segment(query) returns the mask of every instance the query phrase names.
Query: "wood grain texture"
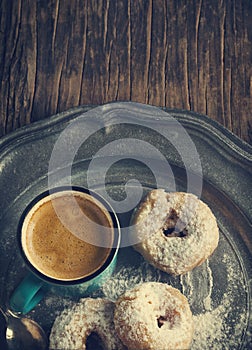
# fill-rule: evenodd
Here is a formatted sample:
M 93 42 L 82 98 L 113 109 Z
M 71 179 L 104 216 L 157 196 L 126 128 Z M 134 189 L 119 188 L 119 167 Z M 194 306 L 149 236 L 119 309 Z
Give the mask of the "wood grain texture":
M 116 100 L 128 100 L 162 106 L 192 110 L 206 115 L 216 120 L 244 140 L 252 144 L 252 2 L 248 0 L 115 0 L 38 0 L 2 0 L 0 10 L 0 136 L 15 130 L 19 127 L 82 104 L 100 104 Z

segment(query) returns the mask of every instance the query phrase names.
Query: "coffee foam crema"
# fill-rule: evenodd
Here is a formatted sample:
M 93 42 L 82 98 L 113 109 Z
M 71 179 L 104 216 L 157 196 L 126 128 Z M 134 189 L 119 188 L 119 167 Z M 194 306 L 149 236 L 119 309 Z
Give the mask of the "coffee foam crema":
M 110 214 L 102 204 L 88 194 L 76 191 L 64 191 L 49 195 L 38 202 L 28 213 L 24 220 L 22 228 L 21 239 L 23 251 L 30 262 L 38 271 L 51 278 L 64 281 L 81 279 L 90 275 L 97 271 L 106 261 L 110 253 L 113 244 L 114 234 L 113 223 Z

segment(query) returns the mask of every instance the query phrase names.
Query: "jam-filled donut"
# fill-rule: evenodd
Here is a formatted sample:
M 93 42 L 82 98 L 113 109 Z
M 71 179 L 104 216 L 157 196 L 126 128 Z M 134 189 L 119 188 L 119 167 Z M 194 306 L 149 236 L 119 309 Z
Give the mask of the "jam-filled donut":
M 129 349 L 148 350 L 154 350 L 159 349 L 166 350 L 189 349 L 193 335 L 193 323 L 192 314 L 186 297 L 178 290 L 164 283 L 152 282 L 145 282 L 128 291 L 117 300 L 114 317 L 115 328 L 121 340 Z
M 100 298 L 95 299 L 91 298 L 82 298 L 79 303 L 75 304 L 72 308 L 66 309 L 57 317 L 53 325 L 50 335 L 50 349 L 86 349 L 87 338 L 93 333 L 97 335 L 100 339 L 104 348 L 110 350 L 123 350 L 125 348 L 119 339 L 115 331 L 113 317 L 114 319 L 114 303 L 108 300 Z
M 156 267 L 168 273 L 175 275 L 183 274 L 191 270 L 195 267 L 203 263 L 213 252 L 218 244 L 219 236 L 219 232 L 216 219 L 209 207 L 194 195 L 181 192 L 167 193 L 161 189 L 150 191 L 133 215 L 131 223 L 133 232 L 138 243 L 133 247 L 150 263 Z

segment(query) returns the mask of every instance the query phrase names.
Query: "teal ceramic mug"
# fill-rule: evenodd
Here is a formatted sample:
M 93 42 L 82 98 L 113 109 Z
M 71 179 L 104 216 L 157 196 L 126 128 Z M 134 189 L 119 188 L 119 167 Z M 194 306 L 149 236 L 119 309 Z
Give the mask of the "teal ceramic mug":
M 26 208 L 20 220 L 18 230 L 18 242 L 22 256 L 30 271 L 27 275 L 15 289 L 10 299 L 10 308 L 15 312 L 25 314 L 35 307 L 49 289 L 60 295 L 75 296 L 87 296 L 91 292 L 100 287 L 111 275 L 114 269 L 120 244 L 120 227 L 118 218 L 112 207 L 98 194 L 85 188 L 73 186 L 74 187 L 60 187 L 44 192 L 34 199 Z

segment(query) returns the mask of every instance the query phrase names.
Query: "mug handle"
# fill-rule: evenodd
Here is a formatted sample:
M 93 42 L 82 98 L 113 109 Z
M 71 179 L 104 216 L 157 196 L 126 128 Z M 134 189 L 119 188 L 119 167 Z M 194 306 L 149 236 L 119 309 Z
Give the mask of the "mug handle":
M 18 313 L 26 314 L 36 306 L 42 299 L 48 290 L 50 288 L 43 281 L 35 276 L 31 273 L 27 274 L 16 288 L 10 298 L 9 304 L 10 308 L 13 312 Z

